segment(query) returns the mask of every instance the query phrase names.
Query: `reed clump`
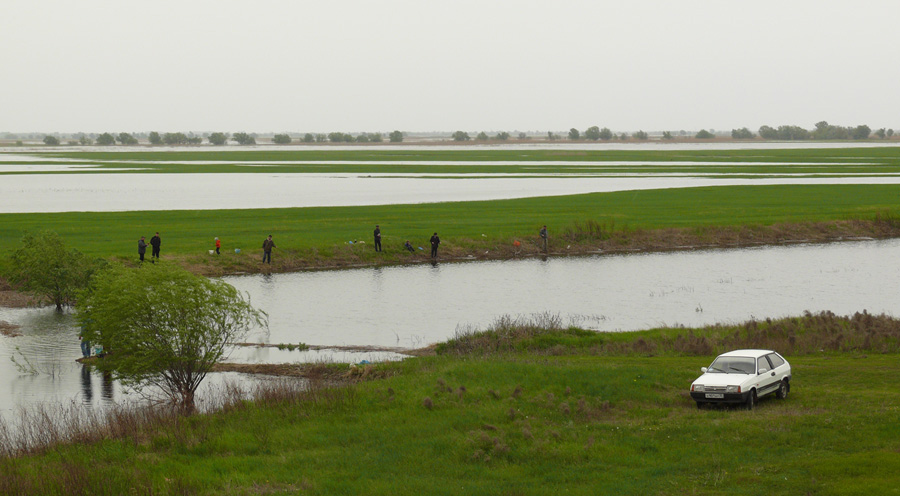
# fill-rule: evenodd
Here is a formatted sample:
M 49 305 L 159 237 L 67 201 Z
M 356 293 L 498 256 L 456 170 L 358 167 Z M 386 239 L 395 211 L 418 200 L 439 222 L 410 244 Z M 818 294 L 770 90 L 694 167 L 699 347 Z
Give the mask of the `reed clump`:
M 603 333 L 570 327 L 564 329 L 558 316 L 539 315 L 535 318 L 503 316 L 485 330 L 467 328 L 458 330 L 454 338 L 437 346 L 435 350 L 438 354 L 473 355 L 487 355 L 520 351 L 550 355 L 585 353 L 597 355 L 643 355 L 708 356 L 735 349 L 748 348 L 770 349 L 793 355 L 834 352 L 900 353 L 900 319 L 887 315 L 874 315 L 864 311 L 848 316 L 840 316 L 828 311 L 813 313 L 807 311 L 802 316 L 778 319 L 752 320 L 736 325 L 719 324 L 696 329 L 676 328 L 664 328 L 647 331 L 616 333 Z
M 436 350 L 438 354 L 454 353 L 459 355 L 476 354 L 486 354 L 512 351 L 519 348 L 521 344 L 543 336 L 553 335 L 563 331 L 562 319 L 558 314 L 546 313 L 540 313 L 529 316 L 516 316 L 504 315 L 495 320 L 487 331 L 483 331 L 476 327 L 469 326 L 457 327 L 454 338 L 446 342 L 437 345 Z

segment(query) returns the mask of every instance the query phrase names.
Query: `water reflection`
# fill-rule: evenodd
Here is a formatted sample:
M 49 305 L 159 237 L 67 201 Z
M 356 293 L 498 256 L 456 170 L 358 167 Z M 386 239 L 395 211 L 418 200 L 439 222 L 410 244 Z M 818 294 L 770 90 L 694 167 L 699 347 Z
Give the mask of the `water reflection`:
M 83 402 L 87 404 L 91 404 L 93 400 L 93 388 L 91 374 L 91 368 L 87 365 L 83 364 L 81 370 L 81 382 L 82 390 Z

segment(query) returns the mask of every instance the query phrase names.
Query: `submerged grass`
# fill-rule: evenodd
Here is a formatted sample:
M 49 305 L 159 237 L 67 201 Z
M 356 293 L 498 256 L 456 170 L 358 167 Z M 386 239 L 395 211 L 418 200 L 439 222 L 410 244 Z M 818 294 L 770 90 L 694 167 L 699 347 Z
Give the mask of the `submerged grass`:
M 523 351 L 482 352 L 486 347 L 378 365 L 386 378 L 303 395 L 281 394 L 144 431 L 140 436 L 55 446 L 38 455 L 0 460 L 0 494 L 484 494 L 761 494 L 890 494 L 895 491 L 900 462 L 899 394 L 894 383 L 900 369 L 897 353 L 830 352 L 787 355 L 794 369 L 794 386 L 788 400 L 764 400 L 756 410 L 697 410 L 687 394 L 687 387 L 712 357 L 696 350 L 658 350 L 652 358 L 632 346 L 640 339 L 671 347 L 679 334 L 716 334 L 712 331 L 673 329 L 615 335 L 621 346 L 605 354 L 593 354 L 592 334 L 567 332 L 552 314 L 535 321 L 504 324 L 510 343 L 529 343 L 558 334 L 571 342 L 551 353 L 533 352 L 541 346 L 527 345 Z M 895 324 L 862 314 L 848 318 L 812 314 L 777 324 L 797 334 L 832 336 L 831 326 L 888 334 Z M 736 326 L 720 335 L 753 335 L 752 326 Z
M 651 173 L 722 174 L 744 175 L 817 174 L 842 175 L 865 173 L 876 175 L 900 172 L 900 160 L 894 147 L 878 147 L 825 149 L 715 150 L 654 150 L 650 147 L 632 150 L 609 150 L 599 147 L 593 150 L 548 150 L 491 148 L 458 150 L 447 149 L 385 150 L 221 150 L 197 149 L 193 150 L 80 152 L 76 151 L 63 152 L 29 151 L 26 155 L 38 155 L 53 160 L 63 159 L 104 169 L 128 169 L 144 173 L 175 173 L 290 172 L 294 173 L 317 172 L 374 174 L 379 173 L 409 174 L 430 173 L 451 177 L 462 172 L 472 174 L 534 174 Z M 453 165 L 441 165 L 438 161 L 450 161 Z

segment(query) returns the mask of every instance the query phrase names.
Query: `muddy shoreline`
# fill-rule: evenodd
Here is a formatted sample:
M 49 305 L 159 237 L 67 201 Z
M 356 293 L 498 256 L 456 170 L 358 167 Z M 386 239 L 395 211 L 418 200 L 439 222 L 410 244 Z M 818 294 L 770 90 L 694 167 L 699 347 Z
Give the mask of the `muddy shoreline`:
M 707 226 L 606 232 L 588 227 L 582 232 L 570 232 L 557 236 L 551 234 L 548 253 L 542 253 L 538 239 L 512 239 L 490 244 L 477 240 L 447 240 L 442 244 L 439 257 L 434 261 L 425 253 L 386 253 L 376 260 L 368 253 L 345 251 L 326 258 L 300 251 L 282 250 L 273 256 L 273 264 L 261 264 L 256 254 L 236 258 L 220 259 L 195 256 L 173 256 L 174 261 L 195 274 L 211 277 L 253 274 L 268 274 L 428 264 L 597 255 L 741 248 L 812 243 L 825 243 L 900 238 L 900 221 L 890 219 L 848 220 L 808 223 L 788 223 L 765 226 L 743 226 L 735 227 Z M 15 308 L 39 307 L 45 304 L 41 299 L 17 290 L 0 277 L 0 307 Z

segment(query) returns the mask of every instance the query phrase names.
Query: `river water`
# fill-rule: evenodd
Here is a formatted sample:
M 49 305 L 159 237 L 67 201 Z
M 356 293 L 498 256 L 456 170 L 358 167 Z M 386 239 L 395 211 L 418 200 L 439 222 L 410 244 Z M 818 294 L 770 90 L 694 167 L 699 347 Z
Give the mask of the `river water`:
M 842 315 L 860 311 L 900 315 L 900 240 L 892 240 L 664 253 L 436 264 L 268 275 L 235 276 L 224 279 L 250 296 L 252 304 L 270 314 L 269 330 L 253 330 L 250 342 L 348 346 L 419 347 L 451 338 L 458 329 L 482 328 L 504 315 L 518 316 L 546 312 L 557 315 L 566 323 L 606 332 L 644 329 L 665 325 L 698 326 L 797 315 L 803 312 L 829 310 Z M 122 397 L 120 385 L 73 362 L 81 354 L 72 315 L 58 315 L 51 309 L 0 309 L 0 319 L 20 326 L 18 337 L 0 336 L 0 416 L 10 415 L 16 406 L 44 401 L 73 402 L 96 406 Z M 233 357 L 233 361 L 255 363 L 284 363 L 321 360 L 351 362 L 396 359 L 401 356 L 391 352 L 291 351 L 268 348 L 241 348 Z

